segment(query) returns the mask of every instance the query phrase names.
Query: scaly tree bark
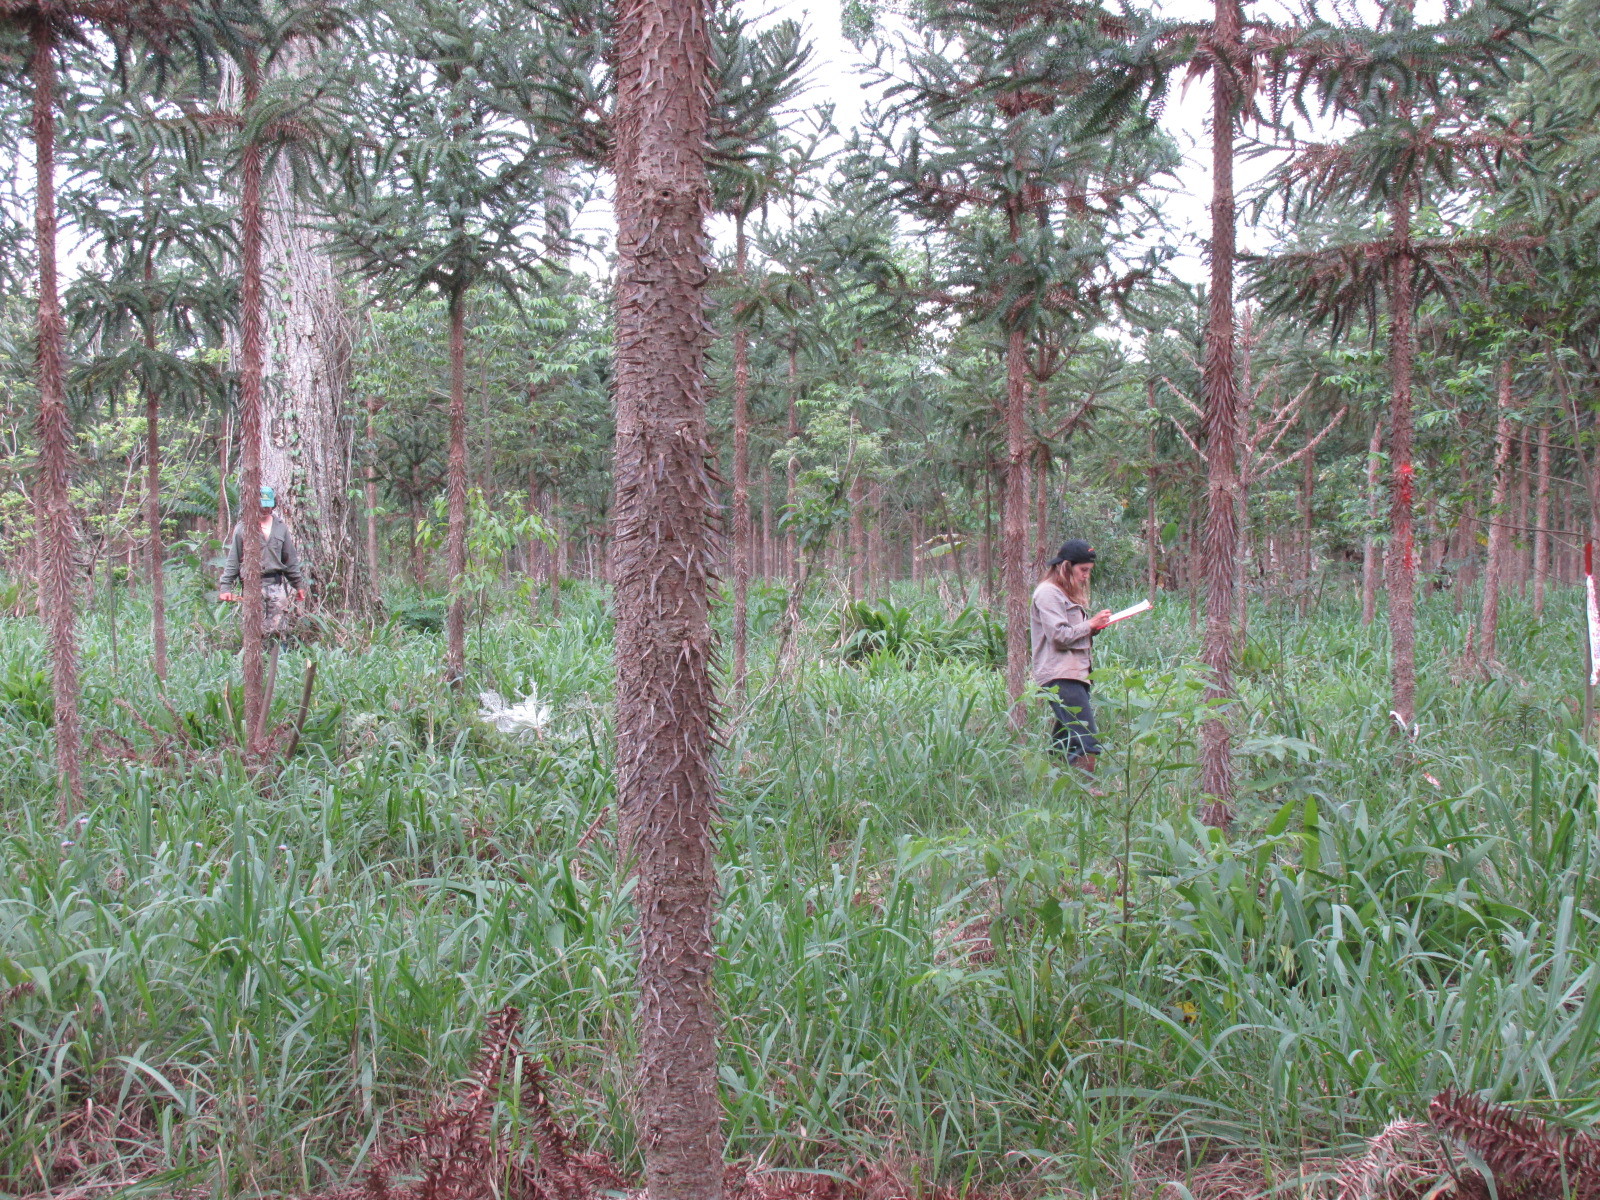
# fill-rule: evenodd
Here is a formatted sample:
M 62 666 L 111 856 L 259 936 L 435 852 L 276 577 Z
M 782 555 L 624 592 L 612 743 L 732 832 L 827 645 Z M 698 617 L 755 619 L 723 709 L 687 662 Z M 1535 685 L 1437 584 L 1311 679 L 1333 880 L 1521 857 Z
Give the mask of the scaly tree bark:
M 286 158 L 278 158 L 263 182 L 263 271 L 277 299 L 264 326 L 263 475 L 278 491 L 281 506 L 315 578 L 312 601 L 358 615 L 369 615 L 375 602 L 374 579 L 357 547 L 350 497 L 353 427 L 346 419 L 354 330 L 332 259 L 307 206 L 295 192 L 293 168 Z M 302 74 L 311 68 L 313 45 L 297 38 L 275 57 L 272 72 Z
M 365 522 L 365 545 L 369 576 L 375 593 L 378 589 L 380 576 L 379 563 L 377 519 L 377 498 L 378 462 L 376 446 L 375 418 L 379 404 L 377 395 L 371 395 L 366 400 L 366 441 L 365 456 L 367 460 L 364 484 L 364 495 L 366 507 Z
M 1028 386 L 1027 369 L 1027 331 L 1019 324 L 1007 331 L 1007 385 L 1005 419 L 1007 456 L 1002 504 L 1002 566 L 1007 632 L 1007 691 L 1012 702 L 1011 721 L 1014 728 L 1024 728 L 1028 714 L 1022 698 L 1027 681 L 1030 659 L 1028 619 L 1031 592 L 1026 574 L 1029 555 L 1028 523 L 1029 507 L 1028 498 L 1030 443 L 1027 415 Z M 1013 215 L 1013 243 L 1016 239 L 1016 221 Z
M 446 676 L 452 687 L 460 687 L 465 677 L 465 637 L 464 582 L 466 563 L 467 485 L 465 389 L 465 296 L 459 292 L 451 295 L 449 303 L 449 336 L 450 382 L 447 502 L 447 566 L 449 602 L 446 619 Z
M 77 525 L 68 490 L 73 435 L 66 405 L 64 377 L 64 325 L 59 302 L 56 259 L 56 213 L 54 165 L 57 30 L 49 15 L 40 13 L 31 20 L 33 101 L 31 129 L 35 152 L 35 219 L 38 286 L 36 369 L 38 392 L 37 427 L 40 451 L 37 509 L 41 608 L 46 620 L 51 671 L 57 768 L 63 786 L 61 808 L 63 818 L 83 800 L 75 603 Z
M 711 60 L 707 12 L 702 0 L 620 0 L 617 13 L 616 203 L 618 242 L 615 342 L 617 417 L 614 508 L 617 699 L 617 792 L 623 844 L 636 863 L 639 924 L 639 1128 L 651 1200 L 717 1200 L 721 1196 L 723 1135 L 715 1072 L 719 1021 L 713 985 L 715 880 L 711 833 L 717 793 L 712 754 L 715 736 L 709 596 L 716 500 L 705 414 L 703 292 L 707 282 L 705 220 L 711 202 L 705 161 Z
M 1237 446 L 1239 438 L 1239 393 L 1234 361 L 1233 273 L 1235 248 L 1235 203 L 1233 177 L 1236 72 L 1240 71 L 1240 17 L 1237 0 L 1216 0 L 1212 39 L 1212 149 L 1213 191 L 1211 209 L 1210 286 L 1202 372 L 1203 427 L 1207 478 L 1207 502 L 1204 538 L 1206 597 L 1206 629 L 1202 657 L 1209 671 L 1207 698 L 1220 703 L 1232 697 L 1234 589 L 1239 545 Z M 1202 816 L 1209 824 L 1225 827 L 1231 822 L 1234 785 L 1230 727 L 1221 712 L 1212 714 L 1202 725 L 1201 789 L 1211 800 Z
M 1500 597 L 1502 589 L 1512 576 L 1510 514 L 1507 510 L 1513 426 L 1511 418 L 1513 398 L 1511 359 L 1502 360 L 1497 375 L 1498 406 L 1486 566 L 1477 648 L 1479 663 L 1486 674 L 1492 672 L 1495 661 Z
M 734 396 L 733 411 L 734 454 L 733 459 L 733 525 L 734 643 L 733 683 L 736 692 L 743 693 L 747 672 L 748 594 L 750 578 L 749 425 L 749 331 L 742 312 L 736 308 L 733 317 Z M 736 270 L 741 288 L 745 282 L 747 259 L 745 212 L 736 213 Z
M 240 518 L 243 535 L 240 581 L 242 608 L 242 666 L 245 706 L 246 758 L 254 763 L 262 757 L 265 719 L 263 664 L 264 599 L 262 593 L 262 556 L 264 544 L 256 513 L 262 478 L 261 466 L 263 369 L 262 205 L 263 159 L 260 143 L 248 137 L 242 149 L 239 215 L 241 284 L 240 301 L 240 365 L 239 382 L 241 490 Z M 246 49 L 240 62 L 243 110 L 247 114 L 258 99 L 260 82 L 256 52 Z
M 1407 733 L 1415 725 L 1415 570 L 1413 528 L 1414 489 L 1412 388 L 1415 350 L 1413 329 L 1415 268 L 1411 241 L 1412 189 L 1405 186 L 1397 191 L 1391 204 L 1390 223 L 1395 250 L 1389 268 L 1391 406 L 1389 435 L 1390 457 L 1390 539 L 1385 568 L 1390 630 L 1393 716 Z
M 164 549 L 161 526 L 160 491 L 160 398 L 153 388 L 146 393 L 146 521 L 148 533 L 147 552 L 148 575 L 151 592 L 153 656 L 153 666 L 157 679 L 164 683 L 167 676 L 167 652 L 164 583 Z M 153 351 L 155 344 L 154 331 L 146 329 L 147 348 Z
M 1550 427 L 1548 421 L 1540 424 L 1538 439 L 1535 527 L 1534 535 L 1533 602 L 1535 619 L 1543 618 L 1547 579 L 1550 569 L 1550 542 L 1549 538 L 1550 510 L 1549 490 L 1551 463 Z
M 1375 536 L 1370 528 L 1363 539 L 1362 582 L 1362 626 L 1370 626 L 1375 616 L 1379 561 Z M 1379 478 L 1381 462 L 1383 424 L 1381 416 L 1375 419 L 1367 454 L 1366 475 L 1367 516 L 1370 525 L 1376 525 L 1379 505 Z

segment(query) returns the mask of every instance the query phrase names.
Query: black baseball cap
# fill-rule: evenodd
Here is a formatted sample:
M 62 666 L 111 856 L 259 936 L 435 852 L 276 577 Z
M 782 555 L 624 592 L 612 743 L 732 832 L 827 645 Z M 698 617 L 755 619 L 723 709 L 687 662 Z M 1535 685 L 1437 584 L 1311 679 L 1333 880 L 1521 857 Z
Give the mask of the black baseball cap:
M 1064 543 L 1048 564 L 1053 567 L 1062 563 L 1070 563 L 1076 565 L 1088 563 L 1092 565 L 1096 560 L 1096 553 L 1090 544 L 1082 539 L 1071 539 Z

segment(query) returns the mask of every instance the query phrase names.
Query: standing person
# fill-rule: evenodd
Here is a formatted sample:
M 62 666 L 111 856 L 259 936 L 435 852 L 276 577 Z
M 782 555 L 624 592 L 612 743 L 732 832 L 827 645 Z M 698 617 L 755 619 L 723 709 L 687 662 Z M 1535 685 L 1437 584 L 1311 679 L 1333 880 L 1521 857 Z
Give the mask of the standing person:
M 275 492 L 272 487 L 263 485 L 260 490 L 259 521 L 263 543 L 261 564 L 264 611 L 263 635 L 279 635 L 287 631 L 292 614 L 291 591 L 293 600 L 303 603 L 306 597 L 305 580 L 294 539 L 286 524 L 277 516 Z M 237 601 L 242 598 L 235 589 L 240 579 L 244 538 L 244 526 L 242 518 L 233 531 L 219 585 L 219 599 L 225 602 Z
M 1090 697 L 1092 666 L 1092 637 L 1110 623 L 1110 609 L 1089 615 L 1089 586 L 1096 553 L 1084 539 L 1071 539 L 1060 547 L 1033 593 L 1030 617 L 1033 680 L 1052 694 L 1050 702 L 1055 718 L 1053 745 L 1068 758 L 1069 764 L 1093 774 L 1100 749 Z

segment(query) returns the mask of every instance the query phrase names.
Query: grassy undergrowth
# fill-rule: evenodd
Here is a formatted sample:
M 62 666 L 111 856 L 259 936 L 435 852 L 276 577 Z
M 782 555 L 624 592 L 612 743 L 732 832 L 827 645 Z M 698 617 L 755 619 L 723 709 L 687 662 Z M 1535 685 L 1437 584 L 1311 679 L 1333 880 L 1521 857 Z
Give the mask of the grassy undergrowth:
M 1408 747 L 1391 726 L 1382 629 L 1362 629 L 1353 600 L 1329 596 L 1306 618 L 1276 607 L 1254 613 L 1236 721 L 1243 787 L 1238 828 L 1226 839 L 1195 822 L 1194 730 L 1203 713 L 1188 617 L 1177 600 L 1105 637 L 1095 697 L 1111 743 L 1094 796 L 1047 754 L 1043 719 L 1018 751 L 979 621 L 905 590 L 864 638 L 841 637 L 837 610 L 813 612 L 814 650 L 787 684 L 770 677 L 771 637 L 757 637 L 750 695 L 727 710 L 720 983 L 727 1016 L 722 1071 L 732 1153 L 809 1166 L 895 1153 L 950 1181 L 1025 1177 L 1070 1190 L 1113 1192 L 1152 1156 L 1174 1170 L 1234 1150 L 1281 1165 L 1372 1132 L 1452 1083 L 1586 1123 L 1600 1120 L 1600 911 L 1593 752 L 1578 739 L 1578 598 L 1558 592 L 1542 624 L 1512 600 L 1494 682 L 1459 675 L 1467 620 L 1432 596 L 1421 607 L 1418 741 Z M 461 1076 L 485 1013 L 508 1002 L 524 1008 L 576 1127 L 632 1165 L 629 883 L 612 850 L 608 625 L 598 593 L 579 591 L 555 624 L 533 624 L 513 604 L 469 638 L 476 687 L 457 699 L 439 685 L 439 635 L 395 621 L 358 648 L 329 641 L 285 653 L 277 695 L 287 712 L 307 655 L 319 662 L 318 696 L 301 753 L 271 782 L 252 786 L 225 748 L 237 700 L 227 616 L 191 598 L 178 603 L 169 711 L 153 686 L 138 595 L 119 605 L 115 654 L 104 611 L 85 628 L 85 720 L 145 754 L 179 726 L 193 749 L 169 764 L 96 757 L 85 818 L 63 832 L 51 790 L 41 632 L 33 621 L 0 620 L 0 986 L 35 985 L 0 1014 L 0 1193 L 161 1170 L 156 1182 L 232 1197 L 300 1191 L 343 1178 L 369 1147 Z M 476 689 L 519 698 L 535 686 L 554 714 L 543 741 L 520 741 L 476 720 Z

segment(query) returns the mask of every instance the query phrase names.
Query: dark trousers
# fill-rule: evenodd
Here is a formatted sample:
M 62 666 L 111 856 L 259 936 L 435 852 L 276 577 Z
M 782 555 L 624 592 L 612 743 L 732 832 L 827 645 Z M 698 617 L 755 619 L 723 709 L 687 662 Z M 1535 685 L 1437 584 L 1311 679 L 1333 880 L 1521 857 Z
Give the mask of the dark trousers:
M 1053 734 L 1054 748 L 1071 759 L 1100 753 L 1094 714 L 1090 699 L 1090 685 L 1086 681 L 1058 679 L 1046 685 L 1055 719 Z

